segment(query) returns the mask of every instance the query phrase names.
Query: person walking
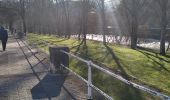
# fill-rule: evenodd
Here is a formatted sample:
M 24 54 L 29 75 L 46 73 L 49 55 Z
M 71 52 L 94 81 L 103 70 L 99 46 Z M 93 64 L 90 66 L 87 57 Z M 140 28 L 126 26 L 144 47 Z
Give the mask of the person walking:
M 2 42 L 2 47 L 4 52 L 6 49 L 6 45 L 8 38 L 8 34 L 7 30 L 4 29 L 4 27 L 0 26 L 0 38 Z
M 0 25 L 0 40 L 2 40 L 2 34 L 1 30 L 2 30 Z

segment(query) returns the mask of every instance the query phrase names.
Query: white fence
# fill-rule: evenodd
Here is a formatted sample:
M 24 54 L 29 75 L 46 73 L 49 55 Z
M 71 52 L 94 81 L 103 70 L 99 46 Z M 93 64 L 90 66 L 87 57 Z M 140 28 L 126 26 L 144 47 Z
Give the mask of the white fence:
M 112 97 L 108 95 L 104 92 L 92 84 L 92 70 L 91 72 L 92 67 L 97 69 L 117 79 L 124 83 L 129 85 L 133 87 L 146 92 L 155 96 L 157 96 L 163 99 L 164 100 L 170 100 L 170 96 L 168 96 L 164 94 L 160 93 L 156 91 L 145 87 L 137 84 L 128 80 L 125 79 L 121 76 L 111 72 L 110 71 L 103 68 L 97 65 L 92 62 L 79 57 L 73 54 L 66 52 L 62 50 L 59 52 L 65 53 L 63 54 L 69 55 L 69 56 L 78 60 L 87 64 L 88 70 L 88 80 L 86 80 L 77 74 L 66 66 L 65 66 L 62 64 L 60 65 L 73 73 L 81 79 L 86 83 L 87 83 L 88 89 L 88 99 L 91 100 L 92 98 L 92 88 L 93 88 L 109 100 L 113 100 L 113 98 Z

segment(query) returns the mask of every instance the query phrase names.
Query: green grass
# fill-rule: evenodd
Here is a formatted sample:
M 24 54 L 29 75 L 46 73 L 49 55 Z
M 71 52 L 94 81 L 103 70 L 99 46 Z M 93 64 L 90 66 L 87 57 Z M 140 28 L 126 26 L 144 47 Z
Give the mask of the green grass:
M 87 59 L 90 59 L 100 65 L 106 66 L 110 69 L 121 74 L 123 75 L 121 76 L 128 77 L 133 81 L 137 82 L 141 84 L 145 84 L 158 90 L 168 95 L 170 95 L 170 58 L 162 56 L 156 53 L 151 52 L 144 50 L 133 50 L 125 46 L 124 46 L 109 44 L 106 46 L 101 43 L 102 42 L 91 41 L 87 40 L 87 46 L 89 46 L 85 48 L 81 44 L 79 50 L 77 50 L 78 46 L 81 42 L 76 40 L 77 39 L 70 39 L 58 38 L 54 36 L 42 35 L 33 34 L 29 34 L 28 36 L 28 40 L 31 44 L 36 43 L 39 47 L 48 52 L 48 47 L 41 42 L 44 40 L 54 45 L 68 46 L 71 50 L 71 52 L 75 53 L 76 51 L 81 54 L 79 55 Z M 101 71 L 92 70 L 94 71 L 93 78 L 93 83 L 98 86 L 103 90 L 111 95 L 117 100 L 146 100 L 159 99 L 154 97 L 153 97 L 148 94 L 138 90 L 130 87 L 103 73 L 99 72 Z M 72 69 L 84 77 L 87 77 L 85 73 L 87 73 L 87 70 L 84 64 L 75 60 L 71 59 L 70 66 Z M 137 78 L 137 80 L 132 80 L 131 76 Z

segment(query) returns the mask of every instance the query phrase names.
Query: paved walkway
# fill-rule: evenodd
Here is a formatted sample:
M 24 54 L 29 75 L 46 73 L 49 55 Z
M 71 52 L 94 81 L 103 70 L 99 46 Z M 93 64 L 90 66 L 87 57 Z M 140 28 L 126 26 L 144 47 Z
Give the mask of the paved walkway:
M 7 45 L 7 51 L 4 52 L 0 51 L 0 100 L 74 100 L 72 99 L 80 100 L 87 99 L 86 96 L 86 85 L 76 77 L 73 75 L 69 73 L 68 75 L 64 75 L 58 74 L 54 75 L 49 73 L 49 63 L 48 59 L 44 60 L 43 62 L 47 67 L 43 66 L 42 64 L 38 64 L 37 66 L 33 66 L 33 68 L 31 68 L 23 53 L 19 47 L 15 39 L 11 38 L 10 38 Z M 34 56 L 32 56 L 31 52 L 25 48 L 25 44 L 24 46 L 20 41 L 22 47 L 24 48 L 24 51 L 29 59 L 32 65 L 37 65 L 38 61 Z M 35 54 L 42 60 L 45 55 L 41 54 Z M 0 46 L 0 50 L 2 50 L 1 45 Z M 34 50 L 32 51 L 36 52 L 38 51 Z

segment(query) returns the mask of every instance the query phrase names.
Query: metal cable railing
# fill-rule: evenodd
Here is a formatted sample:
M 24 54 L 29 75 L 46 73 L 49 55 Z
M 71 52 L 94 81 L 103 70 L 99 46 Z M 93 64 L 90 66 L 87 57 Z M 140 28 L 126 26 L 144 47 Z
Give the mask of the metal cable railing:
M 87 83 L 89 88 L 93 87 L 91 88 L 93 88 L 105 97 L 109 100 L 114 100 L 114 99 L 101 90 L 95 86 L 91 83 L 92 84 L 88 84 L 89 82 L 82 77 L 78 74 L 74 72 L 74 71 L 70 69 L 66 66 L 65 67 L 62 63 L 61 66 L 68 70 L 79 78 L 86 83 L 86 85 Z M 92 92 L 88 93 L 88 98 L 89 100 L 92 99 L 92 93 L 90 93 Z M 89 90 L 88 89 L 88 91 L 89 91 Z M 90 89 L 90 91 L 91 91 L 91 90 Z
M 87 64 L 88 70 L 88 80 L 86 80 L 77 74 L 66 66 L 62 65 L 60 65 L 73 73 L 81 79 L 86 83 L 87 83 L 88 87 L 88 99 L 92 99 L 92 89 L 90 88 L 94 88 L 96 90 L 105 97 L 110 100 L 113 100 L 113 98 L 108 95 L 104 92 L 92 84 L 92 73 L 91 69 L 92 67 L 97 69 L 117 79 L 124 83 L 129 85 L 135 88 L 139 89 L 155 96 L 157 96 L 163 99 L 164 100 L 170 100 L 170 96 L 163 94 L 151 89 L 145 87 L 141 85 L 135 83 L 128 80 L 127 80 L 121 76 L 114 73 L 99 66 L 90 61 L 84 59 L 75 55 L 62 50 L 59 51 L 67 55 L 69 55 L 69 56 L 78 60 Z
M 128 80 L 127 80 L 121 76 L 114 73 L 99 66 L 90 61 L 86 60 L 71 53 L 66 52 L 62 50 L 60 51 L 63 53 L 69 55 L 69 56 L 74 58 L 78 60 L 87 64 L 88 68 L 88 80 L 86 80 L 77 74 L 66 66 L 62 65 L 61 66 L 65 68 L 77 76 L 81 79 L 86 83 L 87 83 L 88 87 L 88 99 L 92 99 L 92 91 L 91 93 L 92 89 L 90 88 L 93 88 L 107 98 L 107 99 L 112 100 L 114 100 L 111 97 L 101 90 L 92 84 L 91 76 L 92 77 L 91 67 L 93 67 L 109 75 L 110 75 L 115 78 L 123 82 L 124 83 L 129 85 L 135 88 L 139 89 L 155 96 L 161 97 L 164 100 L 170 100 L 170 96 L 166 95 L 151 89 L 145 87 L 141 85 L 135 83 Z M 43 40 L 43 42 L 44 44 L 49 46 L 51 44 L 48 42 Z

